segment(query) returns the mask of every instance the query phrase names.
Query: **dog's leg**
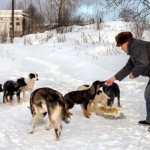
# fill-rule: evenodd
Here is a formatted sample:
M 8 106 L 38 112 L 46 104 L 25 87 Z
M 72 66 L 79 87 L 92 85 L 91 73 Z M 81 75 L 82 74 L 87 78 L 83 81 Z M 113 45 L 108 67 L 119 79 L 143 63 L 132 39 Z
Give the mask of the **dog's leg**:
M 6 95 L 5 100 L 6 98 L 6 102 L 10 102 L 10 98 L 9 100 L 10 96 Z M 8 97 L 9 97 L 9 98 L 8 99 Z M 13 97 L 12 96 L 12 98 L 13 98 Z
M 23 91 L 23 101 L 26 102 L 27 101 L 26 90 L 25 88 Z
M 118 107 L 121 107 L 120 100 L 120 94 L 117 98 L 118 102 Z
M 95 113 L 98 113 L 99 111 L 98 103 L 95 101 L 93 101 L 93 104 Z
M 59 114 L 58 121 L 60 127 L 60 131 L 62 128 L 62 118 L 61 113 L 62 115 L 62 108 Z
M 20 102 L 20 92 L 17 92 L 17 100 L 19 104 Z
M 68 103 L 67 106 L 66 105 L 68 115 L 73 115 L 70 111 L 69 113 L 69 109 L 73 108 L 74 104 L 72 103 Z
M 32 94 L 33 90 L 33 89 L 34 88 L 30 89 L 30 94 Z
M 6 97 L 6 92 L 4 90 L 3 97 L 3 103 L 5 103 Z
M 60 140 L 60 138 L 61 130 L 58 129 L 54 120 L 51 119 L 51 122 L 54 128 L 56 136 L 56 140 Z
M 13 94 L 10 94 L 10 101 L 9 99 L 10 104 L 13 104 Z M 8 101 L 7 97 L 6 98 Z
M 87 111 L 88 115 L 92 115 L 91 114 L 88 110 L 90 110 L 91 104 L 89 103 L 87 107 Z M 82 103 L 81 105 L 81 109 L 84 110 L 84 107 Z M 83 110 L 83 112 L 84 112 L 84 111 Z
M 89 118 L 89 111 L 88 113 L 87 108 L 88 102 L 83 102 L 83 108 L 82 106 L 83 113 L 86 118 Z
M 35 125 L 39 117 L 38 118 L 39 114 L 35 114 L 32 118 L 32 122 L 30 127 L 28 131 L 29 135 L 31 133 L 33 133 Z
M 56 112 L 59 110 L 57 109 L 58 110 L 54 110 L 52 113 L 51 110 L 48 111 L 49 119 L 51 123 L 54 128 L 56 136 L 56 140 L 60 140 L 61 128 L 57 127 L 56 120 L 58 120 L 58 119 L 60 112 Z
M 52 128 L 50 120 L 48 118 L 48 122 L 44 129 L 46 130 L 50 130 Z

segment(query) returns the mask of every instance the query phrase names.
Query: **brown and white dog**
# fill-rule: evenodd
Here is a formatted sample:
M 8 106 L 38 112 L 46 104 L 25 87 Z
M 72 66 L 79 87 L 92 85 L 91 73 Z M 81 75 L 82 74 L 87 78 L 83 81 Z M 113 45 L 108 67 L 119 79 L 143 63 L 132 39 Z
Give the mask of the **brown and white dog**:
M 84 115 L 87 118 L 89 118 L 90 113 L 88 112 L 87 108 L 90 101 L 93 101 L 98 90 L 98 89 L 105 83 L 100 81 L 97 81 L 93 82 L 93 83 L 90 88 L 84 90 L 78 91 L 80 90 L 70 92 L 64 95 L 64 99 L 66 106 L 67 109 L 69 114 L 72 114 L 69 111 L 69 109 L 74 108 L 72 107 L 76 104 L 80 104 Z
M 28 133 L 33 133 L 35 125 L 37 120 L 42 119 L 47 113 L 48 115 L 48 123 L 46 127 L 44 128 L 49 131 L 51 124 L 54 128 L 56 136 L 56 140 L 59 140 L 60 138 L 61 131 L 62 127 L 62 120 L 66 122 L 67 123 L 69 123 L 70 116 L 69 115 L 67 112 L 66 107 L 65 109 L 64 99 L 61 93 L 50 88 L 46 87 L 44 88 L 40 88 L 33 91 L 30 97 L 30 106 L 32 117 L 32 122 L 29 130 Z
M 30 73 L 28 76 L 28 78 L 24 78 L 27 85 L 20 90 L 23 92 L 23 99 L 25 103 L 27 100 L 27 93 L 25 92 L 30 91 L 30 95 L 32 93 L 34 89 L 35 81 L 39 80 L 38 79 L 38 74 L 36 73 Z
M 91 101 L 88 105 L 88 110 L 90 111 L 93 104 L 94 108 L 95 113 L 98 113 L 99 109 L 99 102 L 104 108 L 109 109 L 111 109 L 112 105 L 112 101 L 111 100 L 102 90 L 98 89 L 98 91 L 97 91 L 93 101 Z M 90 87 L 90 85 L 83 85 L 79 87 L 76 89 L 81 91 L 82 90 L 89 89 Z

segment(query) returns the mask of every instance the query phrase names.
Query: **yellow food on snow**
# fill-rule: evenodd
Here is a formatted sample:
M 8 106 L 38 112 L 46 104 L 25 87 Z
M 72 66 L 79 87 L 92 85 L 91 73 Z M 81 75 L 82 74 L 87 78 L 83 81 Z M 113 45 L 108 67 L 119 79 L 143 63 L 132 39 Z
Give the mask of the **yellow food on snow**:
M 99 107 L 99 112 L 107 113 L 112 114 L 117 114 L 118 113 L 118 109 L 114 108 L 113 108 L 110 110 L 108 110 L 103 107 Z M 94 111 L 94 106 L 91 106 L 91 110 Z

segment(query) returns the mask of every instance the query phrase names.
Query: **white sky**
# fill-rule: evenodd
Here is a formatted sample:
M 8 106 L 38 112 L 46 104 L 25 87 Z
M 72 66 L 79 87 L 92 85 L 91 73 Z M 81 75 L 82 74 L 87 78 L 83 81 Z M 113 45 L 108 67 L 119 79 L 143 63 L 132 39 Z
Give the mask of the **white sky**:
M 10 0 L 0 0 L 0 10 L 7 9 L 8 4 L 12 1 Z

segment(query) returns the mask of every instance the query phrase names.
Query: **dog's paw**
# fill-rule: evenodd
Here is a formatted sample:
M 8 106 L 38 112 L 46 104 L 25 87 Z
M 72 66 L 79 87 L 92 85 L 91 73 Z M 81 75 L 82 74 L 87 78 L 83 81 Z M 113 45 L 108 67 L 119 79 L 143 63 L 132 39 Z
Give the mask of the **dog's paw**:
M 23 102 L 18 102 L 19 105 L 23 104 L 21 103 Z
M 45 126 L 44 128 L 45 130 L 49 130 L 52 129 L 52 126 Z
M 7 102 L 11 105 L 13 105 L 13 102 Z
M 28 130 L 28 134 L 32 134 L 33 132 L 33 128 L 29 128 Z
M 119 108 L 122 108 L 122 105 L 118 105 Z
M 83 115 L 87 118 L 90 118 L 90 116 L 88 115 Z
M 29 100 L 25 99 L 22 101 L 26 102 Z

